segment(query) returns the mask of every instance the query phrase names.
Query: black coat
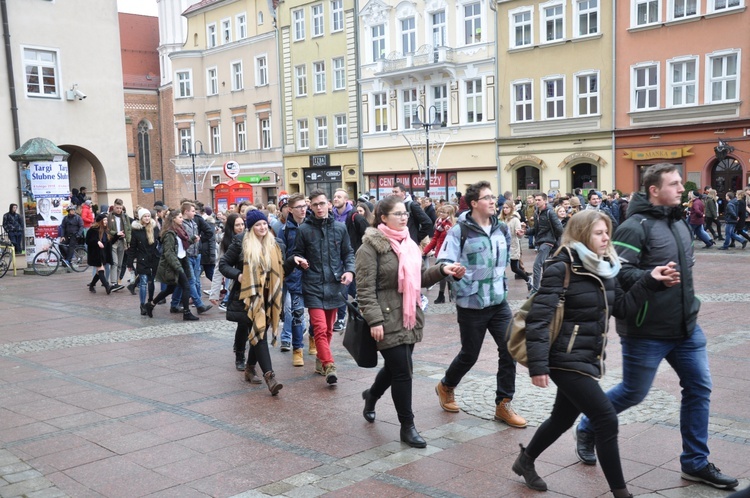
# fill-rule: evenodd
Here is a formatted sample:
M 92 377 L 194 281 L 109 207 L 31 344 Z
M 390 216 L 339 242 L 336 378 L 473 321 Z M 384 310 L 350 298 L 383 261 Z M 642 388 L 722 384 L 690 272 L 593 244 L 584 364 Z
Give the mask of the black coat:
M 575 250 L 564 249 L 548 261 L 544 270 L 540 288 L 535 297 L 526 321 L 526 336 L 529 372 L 531 376 L 548 374 L 551 368 L 572 371 L 598 378 L 604 374 L 605 349 L 610 316 L 623 317 L 629 313 L 635 313 L 637 309 L 647 298 L 649 289 L 656 290 L 662 285 L 647 273 L 632 286 L 627 294 L 622 291 L 616 278 L 604 279 L 584 268 Z M 548 327 L 563 291 L 566 264 L 570 264 L 570 281 L 565 297 L 565 308 L 563 322 L 558 339 L 550 346 Z
M 346 226 L 352 248 L 355 254 L 362 244 L 362 239 L 369 225 L 365 217 L 355 211 L 348 213 L 346 220 Z
M 108 236 L 100 237 L 99 229 L 92 226 L 86 233 L 86 237 L 88 264 L 95 268 L 108 264 L 113 265 L 112 246 Z M 103 248 L 99 248 L 98 241 L 102 241 L 104 246 Z
M 407 225 L 410 233 L 410 237 L 418 244 L 426 237 L 431 236 L 434 232 L 434 228 L 432 220 L 427 215 L 418 203 L 414 201 L 408 201 L 406 207 L 407 210 L 410 214 Z
M 200 237 L 200 245 L 199 252 L 201 256 L 201 265 L 212 265 L 216 264 L 216 249 L 215 226 L 212 224 L 204 220 L 200 215 L 196 215 L 194 219 L 198 227 L 198 234 Z
M 159 244 L 159 229 L 155 221 L 151 220 L 154 232 L 154 242 L 149 244 L 145 228 L 136 220 L 131 223 L 131 243 L 127 251 L 128 256 L 132 264 L 136 264 L 137 273 L 155 276 L 158 266 L 160 257 Z

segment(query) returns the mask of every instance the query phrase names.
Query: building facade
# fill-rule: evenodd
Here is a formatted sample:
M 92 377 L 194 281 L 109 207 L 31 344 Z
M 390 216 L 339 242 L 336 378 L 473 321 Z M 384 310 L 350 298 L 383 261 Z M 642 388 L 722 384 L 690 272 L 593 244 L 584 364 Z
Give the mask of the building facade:
M 186 40 L 181 50 L 174 50 L 169 53 L 173 73 L 172 80 L 174 141 L 171 161 L 184 180 L 184 196 L 192 198 L 195 180 L 198 200 L 215 207 L 212 188 L 231 179 L 225 172 L 233 170 L 224 166 L 230 161 L 238 164 L 237 180 L 253 184 L 253 201 L 257 203 L 275 202 L 283 179 L 281 119 L 279 95 L 279 63 L 273 6 L 262 0 L 204 0 L 187 8 L 183 13 L 187 20 Z M 194 158 L 196 167 L 191 167 Z
M 687 2 L 672 0 L 654 1 L 633 0 L 617 3 L 616 104 L 618 110 L 615 134 L 617 185 L 621 190 L 639 190 L 644 169 L 655 162 L 670 162 L 678 165 L 684 180 L 693 182 L 699 187 L 714 186 L 722 197 L 726 191 L 739 189 L 748 183 L 748 152 L 750 148 L 750 106 L 747 101 L 750 90 L 750 39 L 745 34 L 750 19 L 745 0 L 696 0 Z M 726 157 L 717 157 L 714 148 L 721 144 L 726 144 Z
M 359 146 L 359 118 L 357 110 L 357 89 L 356 16 L 354 0 L 288 0 L 279 4 L 278 12 L 280 52 L 283 61 L 281 82 L 284 119 L 284 158 L 286 182 L 289 191 L 307 193 L 320 188 L 331 198 L 337 188 L 345 188 L 352 199 L 356 199 L 361 189 Z
M 369 193 L 378 198 L 391 193 L 394 182 L 400 181 L 415 194 L 425 195 L 429 168 L 429 197 L 450 199 L 457 191 L 464 191 L 466 186 L 480 180 L 489 179 L 497 187 L 496 127 L 497 123 L 497 87 L 494 12 L 494 3 L 484 0 L 437 0 L 408 2 L 369 0 L 359 10 L 360 108 L 362 136 L 362 163 Z
M 613 135 L 614 119 L 613 96 L 613 2 L 599 2 L 595 0 L 566 0 L 534 1 L 515 0 L 498 3 L 498 39 L 500 124 L 498 138 L 498 152 L 502 168 L 502 188 L 524 197 L 539 191 L 547 193 L 572 193 L 577 187 L 585 191 L 592 189 L 611 190 L 614 184 Z

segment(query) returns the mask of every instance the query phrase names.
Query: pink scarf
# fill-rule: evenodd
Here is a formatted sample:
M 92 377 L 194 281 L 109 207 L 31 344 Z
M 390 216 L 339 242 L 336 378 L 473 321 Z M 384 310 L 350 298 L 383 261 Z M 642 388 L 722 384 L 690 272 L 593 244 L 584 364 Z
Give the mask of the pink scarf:
M 413 329 L 416 324 L 416 309 L 421 300 L 421 277 L 422 255 L 418 245 L 410 237 L 408 228 L 399 231 L 392 229 L 381 223 L 378 228 L 387 238 L 399 261 L 398 272 L 398 292 L 402 294 L 403 322 L 404 327 L 409 330 Z

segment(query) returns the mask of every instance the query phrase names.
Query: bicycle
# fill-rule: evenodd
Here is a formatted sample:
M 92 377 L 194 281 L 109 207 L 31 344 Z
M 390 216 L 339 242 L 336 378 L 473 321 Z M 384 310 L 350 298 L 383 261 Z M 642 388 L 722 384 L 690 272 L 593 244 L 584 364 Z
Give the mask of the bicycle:
M 61 243 L 47 235 L 46 238 L 50 244 L 48 248 L 36 254 L 32 262 L 32 268 L 37 275 L 44 276 L 48 276 L 56 272 L 62 261 L 63 266 L 75 272 L 84 272 L 89 268 L 86 248 L 83 246 L 77 246 L 75 250 L 73 258 L 70 262 L 66 261 L 61 252 L 61 247 L 67 247 L 67 244 Z
M 1 250 L 0 251 L 0 278 L 4 277 L 5 275 L 12 265 L 12 257 L 13 255 L 11 251 L 16 251 L 13 245 L 3 240 L 0 243 Z

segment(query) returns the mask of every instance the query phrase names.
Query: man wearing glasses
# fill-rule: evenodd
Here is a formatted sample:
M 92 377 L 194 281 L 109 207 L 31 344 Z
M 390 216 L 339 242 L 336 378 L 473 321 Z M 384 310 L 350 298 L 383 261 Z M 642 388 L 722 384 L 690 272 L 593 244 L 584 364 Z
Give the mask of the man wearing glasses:
M 287 263 L 302 269 L 302 292 L 305 305 L 308 309 L 317 351 L 316 372 L 325 376 L 327 384 L 335 384 L 337 380 L 336 367 L 330 349 L 330 343 L 333 337 L 333 327 L 336 320 L 338 308 L 344 303 L 342 293 L 353 280 L 355 264 L 354 255 L 345 224 L 335 221 L 329 212 L 329 204 L 325 191 L 315 189 L 309 196 L 311 204 L 312 216 L 305 220 L 298 228 L 293 252 Z
M 460 216 L 458 222 L 447 234 L 440 253 L 438 263 L 459 263 L 466 268 L 465 277 L 452 283 L 461 340 L 461 349 L 436 387 L 441 407 L 447 412 L 458 412 L 459 408 L 454 397 L 454 389 L 476 363 L 487 331 L 491 334 L 498 347 L 498 361 L 495 419 L 517 428 L 526 427 L 527 421 L 514 411 L 510 404 L 515 392 L 516 366 L 506 347 L 505 332 L 512 317 L 511 311 L 506 299 L 508 290 L 505 269 L 509 261 L 510 234 L 506 225 L 498 220 L 496 213 L 497 197 L 492 194 L 489 182 L 483 181 L 470 185 L 464 196 L 469 210 Z

